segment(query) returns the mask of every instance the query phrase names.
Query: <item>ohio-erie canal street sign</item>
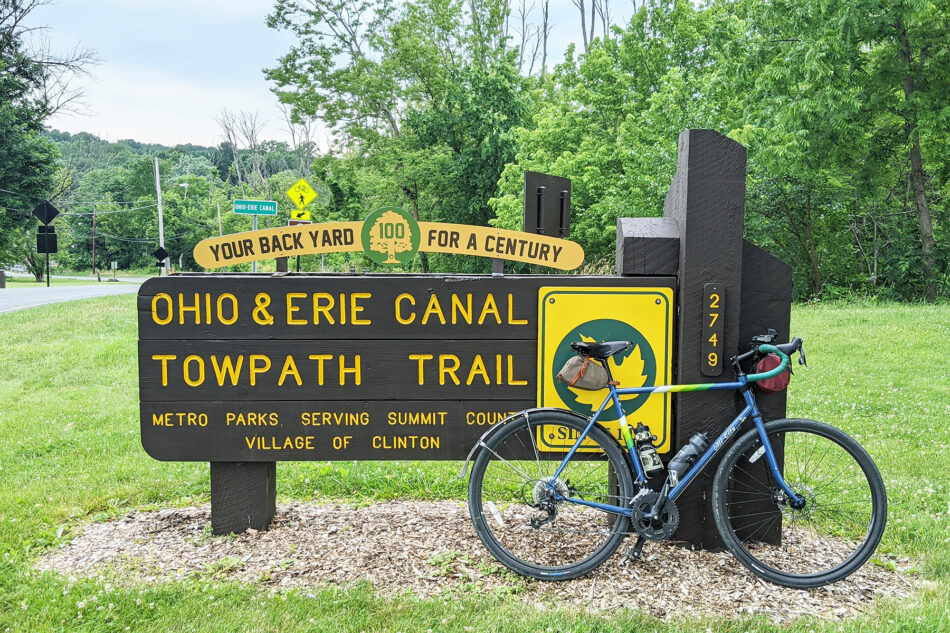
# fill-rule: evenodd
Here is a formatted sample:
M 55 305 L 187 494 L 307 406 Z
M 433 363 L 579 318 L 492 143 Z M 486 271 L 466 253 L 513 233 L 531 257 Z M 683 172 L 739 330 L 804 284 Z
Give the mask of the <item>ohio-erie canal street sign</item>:
M 394 275 L 299 275 L 278 277 L 226 274 L 187 274 L 147 280 L 138 294 L 141 437 L 144 448 L 154 458 L 167 461 L 268 462 L 287 460 L 411 459 L 463 459 L 482 433 L 510 413 L 529 407 L 557 404 L 590 415 L 590 394 L 556 388 L 554 376 L 573 335 L 589 338 L 615 337 L 611 325 L 624 326 L 617 336 L 634 339 L 638 346 L 618 362 L 618 375 L 626 387 L 666 380 L 671 372 L 675 277 Z M 644 401 L 624 403 L 632 424 L 642 420 L 670 448 L 670 395 L 657 394 Z
M 340 222 L 287 226 L 235 234 L 202 240 L 194 247 L 194 258 L 199 265 L 209 270 L 240 263 L 300 255 L 364 251 L 369 258 L 382 265 L 405 265 L 418 251 L 487 257 L 529 263 L 561 270 L 574 270 L 584 262 L 584 252 L 579 244 L 563 239 L 498 228 L 444 223 L 418 222 L 407 212 L 391 207 L 375 210 L 362 222 Z

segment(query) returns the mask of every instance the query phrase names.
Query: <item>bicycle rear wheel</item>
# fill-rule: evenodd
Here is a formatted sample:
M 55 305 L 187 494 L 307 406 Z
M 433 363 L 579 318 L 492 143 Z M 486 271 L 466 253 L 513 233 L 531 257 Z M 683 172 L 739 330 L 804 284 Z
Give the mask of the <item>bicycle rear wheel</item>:
M 882 478 L 870 456 L 856 441 L 839 429 L 813 420 L 788 419 L 771 422 L 765 425 L 770 444 L 775 449 L 781 471 L 790 488 L 805 501 L 798 509 L 780 489 L 769 469 L 761 440 L 756 428 L 745 434 L 726 452 L 714 478 L 712 493 L 713 514 L 717 528 L 727 547 L 743 565 L 766 580 L 792 588 L 813 588 L 832 583 L 851 574 L 867 561 L 880 541 L 886 521 L 886 496 Z
M 604 562 L 617 548 L 628 530 L 629 517 L 565 501 L 555 501 L 551 489 L 566 497 L 623 507 L 627 507 L 634 491 L 629 467 L 617 443 L 602 429 L 595 427 L 556 481 L 553 476 L 566 453 L 586 426 L 586 419 L 561 411 L 539 411 L 520 415 L 489 437 L 474 463 L 469 484 L 469 510 L 478 536 L 492 555 L 503 564 L 517 573 L 543 580 L 565 580 L 586 574 Z

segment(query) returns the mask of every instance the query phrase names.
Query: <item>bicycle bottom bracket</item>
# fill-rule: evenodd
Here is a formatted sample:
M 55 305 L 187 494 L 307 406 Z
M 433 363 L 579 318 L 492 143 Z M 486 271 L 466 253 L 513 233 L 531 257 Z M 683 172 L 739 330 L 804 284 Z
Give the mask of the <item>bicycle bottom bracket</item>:
M 650 518 L 654 507 L 660 498 L 659 492 L 643 492 L 638 494 L 631 503 L 632 509 L 631 526 L 636 533 L 650 540 L 665 540 L 672 537 L 679 525 L 679 512 L 674 502 L 670 500 L 666 501 L 657 519 Z

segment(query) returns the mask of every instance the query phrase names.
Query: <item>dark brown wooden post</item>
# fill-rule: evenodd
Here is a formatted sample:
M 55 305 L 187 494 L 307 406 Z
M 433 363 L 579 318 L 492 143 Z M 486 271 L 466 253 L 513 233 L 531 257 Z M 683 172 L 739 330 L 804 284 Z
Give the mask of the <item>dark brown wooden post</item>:
M 244 532 L 249 528 L 262 531 L 267 530 L 276 510 L 276 462 L 210 462 L 211 480 L 212 532 L 217 535 Z
M 677 171 L 665 202 L 664 216 L 674 220 L 680 232 L 679 257 L 678 323 L 674 374 L 677 383 L 686 384 L 730 381 L 735 377 L 727 370 L 717 377 L 704 374 L 704 358 L 702 354 L 702 336 L 706 314 L 703 290 L 704 284 L 717 283 L 722 291 L 720 317 L 724 325 L 720 361 L 738 349 L 742 282 L 742 245 L 746 166 L 746 152 L 743 146 L 712 130 L 690 130 L 680 134 Z M 713 440 L 731 420 L 730 413 L 736 410 L 735 395 L 732 391 L 674 394 L 674 428 L 675 450 L 684 445 L 695 433 L 705 432 Z M 704 473 L 680 498 L 681 520 L 677 538 L 706 547 L 718 540 L 705 497 L 716 465 L 711 463 Z
M 677 171 L 667 197 L 662 218 L 623 218 L 618 221 L 617 268 L 618 275 L 678 275 L 678 316 L 674 361 L 674 381 L 682 384 L 733 381 L 735 377 L 727 359 L 754 336 L 775 328 L 781 340 L 788 340 L 791 293 L 791 268 L 765 251 L 743 240 L 746 154 L 743 146 L 711 130 L 690 130 L 680 135 Z M 739 410 L 741 402 L 733 391 L 675 394 L 673 401 L 673 448 L 668 459 L 697 432 L 706 432 L 712 441 Z M 714 462 L 677 502 L 682 518 L 675 538 L 707 548 L 721 547 L 706 496 L 716 467 Z M 710 312 L 705 290 L 713 287 L 719 296 L 717 316 L 723 332 L 712 348 L 704 331 Z M 785 393 L 757 397 L 766 420 L 785 416 Z M 708 353 L 715 349 L 718 366 L 710 366 Z

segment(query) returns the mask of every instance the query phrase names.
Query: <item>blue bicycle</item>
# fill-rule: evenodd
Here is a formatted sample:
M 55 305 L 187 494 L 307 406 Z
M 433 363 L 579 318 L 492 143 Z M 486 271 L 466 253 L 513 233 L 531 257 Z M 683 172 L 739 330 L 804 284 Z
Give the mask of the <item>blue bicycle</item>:
M 841 579 L 863 566 L 878 545 L 886 523 L 886 495 L 881 475 L 868 453 L 852 438 L 833 426 L 803 418 L 763 422 L 755 398 L 754 383 L 781 375 L 790 366 L 789 354 L 799 352 L 799 363 L 806 364 L 801 338 L 775 346 L 775 332 L 755 338 L 750 350 L 730 359 L 737 376 L 736 382 L 621 388 L 611 379 L 606 386 L 608 392 L 595 414 L 589 417 L 565 410 L 548 408 L 529 409 L 510 416 L 484 434 L 470 454 L 462 473 L 474 457 L 468 492 L 470 514 L 480 539 L 495 558 L 517 573 L 542 580 L 565 580 L 586 574 L 605 562 L 629 534 L 639 536 L 629 555 L 638 558 L 645 540 L 673 539 L 680 521 L 676 500 L 716 454 L 728 445 L 713 479 L 711 495 L 714 522 L 727 548 L 749 570 L 771 582 L 794 588 L 818 587 Z M 640 422 L 631 432 L 619 398 L 631 394 L 703 391 L 738 390 L 746 406 L 711 444 L 703 433 L 692 437 L 665 466 L 657 455 L 650 430 Z M 631 347 L 630 341 L 572 344 L 578 354 L 605 367 L 610 378 L 609 358 Z M 612 404 L 620 422 L 620 441 L 597 422 L 603 411 Z M 776 355 L 781 362 L 769 371 L 746 374 L 742 366 L 769 355 Z M 575 439 L 567 453 L 550 439 Z M 755 426 L 729 444 L 746 421 Z

